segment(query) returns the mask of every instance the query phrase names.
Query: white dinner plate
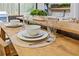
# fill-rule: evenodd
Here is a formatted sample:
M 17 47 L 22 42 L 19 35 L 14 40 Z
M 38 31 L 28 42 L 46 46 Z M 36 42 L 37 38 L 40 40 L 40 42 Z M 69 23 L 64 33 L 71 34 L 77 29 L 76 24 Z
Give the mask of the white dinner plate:
M 23 36 L 24 31 L 23 33 L 23 31 L 18 33 L 17 32 L 17 37 L 21 39 L 21 40 L 32 41 L 42 40 L 48 36 L 48 33 L 45 31 L 41 30 L 40 32 L 44 35 L 41 36 L 36 38 L 32 37 L 34 38 L 28 38 Z
M 10 28 L 19 27 L 23 25 L 24 24 L 20 23 L 14 25 L 10 23 L 5 23 L 4 25 L 7 27 L 12 27 Z

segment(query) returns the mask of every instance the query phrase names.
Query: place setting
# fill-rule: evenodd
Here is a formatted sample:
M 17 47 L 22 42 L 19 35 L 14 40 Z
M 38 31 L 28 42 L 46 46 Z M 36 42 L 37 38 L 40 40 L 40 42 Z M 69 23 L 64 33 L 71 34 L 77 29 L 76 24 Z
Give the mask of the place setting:
M 5 26 L 9 28 L 15 28 L 23 26 L 23 23 L 20 22 L 20 20 L 13 19 L 15 20 L 10 20 L 10 22 L 8 22 L 4 23 Z
M 15 39 L 13 39 L 13 42 L 17 45 L 22 47 L 26 47 L 33 48 L 42 47 L 50 44 L 56 39 L 54 37 L 50 37 L 47 31 L 42 30 L 40 25 L 27 25 L 27 27 L 25 28 L 26 29 L 19 32 L 16 34 L 17 40 Z

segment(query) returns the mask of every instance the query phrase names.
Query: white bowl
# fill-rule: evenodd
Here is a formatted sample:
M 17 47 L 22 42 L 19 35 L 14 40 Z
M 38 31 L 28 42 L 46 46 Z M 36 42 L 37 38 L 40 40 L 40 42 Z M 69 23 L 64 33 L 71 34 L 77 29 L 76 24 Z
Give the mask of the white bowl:
M 18 25 L 20 22 L 20 20 L 12 20 L 9 22 L 13 25 Z
M 26 28 L 28 34 L 32 36 L 34 36 L 38 34 L 39 34 L 40 30 L 41 30 L 41 26 L 37 25 L 28 25 Z

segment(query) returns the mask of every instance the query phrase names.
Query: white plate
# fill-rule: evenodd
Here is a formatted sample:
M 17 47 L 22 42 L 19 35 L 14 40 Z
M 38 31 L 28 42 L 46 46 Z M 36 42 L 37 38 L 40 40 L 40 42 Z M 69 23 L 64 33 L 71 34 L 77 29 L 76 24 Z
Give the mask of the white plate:
M 36 38 L 27 38 L 23 36 L 23 31 L 18 33 L 17 32 L 17 37 L 21 39 L 21 40 L 32 41 L 42 40 L 48 36 L 48 33 L 45 31 L 41 30 L 41 34 L 42 33 L 44 34 L 40 37 Z
M 14 25 L 10 23 L 5 23 L 4 25 L 7 27 L 19 27 L 23 25 L 22 23 L 17 23 L 19 24 Z
M 40 30 L 38 34 L 33 36 L 29 35 L 27 31 L 26 30 L 22 32 L 22 35 L 27 38 L 33 38 L 42 37 L 40 36 L 44 35 L 44 32 L 43 34 Z

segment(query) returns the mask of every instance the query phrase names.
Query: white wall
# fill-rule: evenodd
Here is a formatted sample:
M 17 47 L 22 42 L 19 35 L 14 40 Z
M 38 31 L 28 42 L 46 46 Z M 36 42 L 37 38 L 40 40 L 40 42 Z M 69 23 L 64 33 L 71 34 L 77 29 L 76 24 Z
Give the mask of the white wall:
M 79 3 L 72 3 L 71 5 L 70 12 L 71 10 L 70 14 L 72 18 L 76 18 L 79 19 Z
M 68 11 L 67 10 L 64 14 L 64 11 L 59 11 L 61 12 L 57 11 L 49 11 L 49 16 L 51 16 L 59 18 L 64 18 L 65 19 L 70 18 L 70 12 Z

